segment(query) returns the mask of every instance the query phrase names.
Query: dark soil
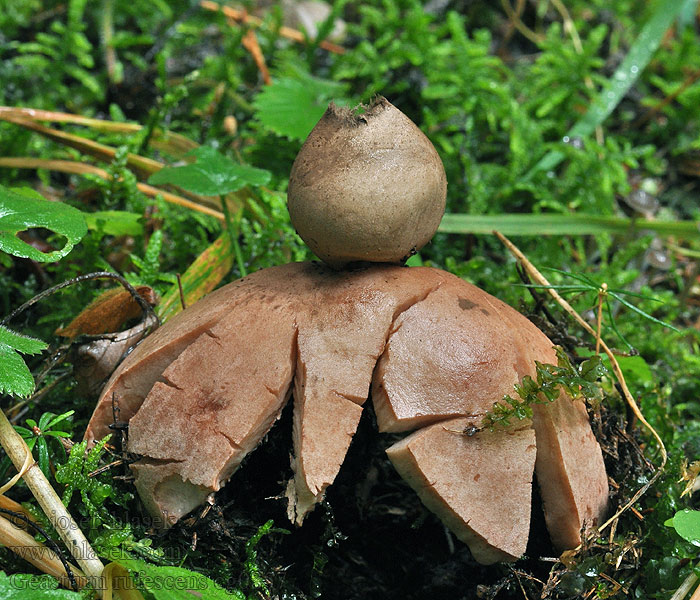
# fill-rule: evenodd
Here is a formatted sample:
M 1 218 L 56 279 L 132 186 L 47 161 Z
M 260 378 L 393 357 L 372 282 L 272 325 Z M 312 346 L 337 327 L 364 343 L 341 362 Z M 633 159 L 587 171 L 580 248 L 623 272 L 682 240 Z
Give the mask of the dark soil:
M 261 540 L 257 561 L 272 598 L 298 598 L 403 600 L 418 599 L 520 598 L 526 597 L 575 598 L 585 589 L 585 580 L 552 559 L 557 556 L 547 534 L 536 484 L 534 493 L 530 537 L 526 557 L 513 565 L 501 564 L 486 567 L 475 562 L 466 546 L 453 536 L 398 476 L 383 451 L 399 437 L 378 433 L 370 401 L 367 406 L 338 478 L 328 491 L 326 501 L 308 516 L 302 528 L 293 527 L 287 519 L 284 488 L 291 475 L 289 456 L 291 449 L 291 401 L 266 440 L 250 455 L 225 488 L 217 494 L 215 505 L 182 521 L 159 542 L 188 553 L 193 563 L 210 572 L 215 562 L 222 583 L 230 587 L 247 586 L 245 543 L 261 524 L 271 519 L 279 529 Z M 619 481 L 640 472 L 645 466 L 620 416 L 600 409 L 593 416 L 593 426 L 603 446 L 610 475 Z

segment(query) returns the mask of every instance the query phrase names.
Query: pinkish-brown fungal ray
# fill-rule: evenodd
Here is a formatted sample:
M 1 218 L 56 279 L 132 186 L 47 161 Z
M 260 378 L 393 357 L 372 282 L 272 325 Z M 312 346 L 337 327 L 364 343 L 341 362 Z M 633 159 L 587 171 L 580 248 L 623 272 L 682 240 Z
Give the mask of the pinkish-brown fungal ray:
M 373 399 L 380 431 L 412 430 L 425 424 L 457 416 L 482 416 L 507 394 L 513 394 L 513 386 L 527 376 L 536 377 L 535 362 L 557 363 L 552 342 L 529 321 L 510 307 L 451 275 L 440 289 L 406 311 L 397 319 L 383 355 L 378 362 L 373 383 Z M 607 478 L 600 448 L 592 433 L 583 401 L 574 402 L 562 394 L 561 399 L 553 403 L 534 405 L 533 425 L 537 442 L 537 458 L 535 468 L 543 500 L 547 525 L 554 544 L 561 549 L 578 546 L 582 527 L 599 525 L 605 510 L 608 493 Z
M 518 488 L 517 497 L 523 522 L 529 519 L 532 468 L 530 464 L 532 427 L 522 422 L 509 433 L 482 432 L 470 438 L 446 429 L 455 418 L 478 418 L 526 375 L 535 375 L 534 361 L 553 362 L 552 344 L 533 324 L 503 303 L 455 277 L 435 269 L 379 265 L 354 271 L 336 272 L 318 264 L 296 263 L 264 270 L 226 286 L 183 312 L 137 347 L 110 379 L 85 435 L 94 440 L 109 432 L 114 402 L 130 420 L 129 451 L 144 455 L 134 466 L 137 487 L 149 511 L 168 526 L 228 480 L 246 454 L 256 446 L 280 414 L 294 381 L 294 476 L 288 487 L 290 519 L 300 523 L 336 477 L 355 431 L 371 386 L 380 431 L 407 431 L 425 427 L 391 449 L 392 461 L 424 500 L 483 562 L 517 558 L 527 540 L 527 527 L 511 531 L 507 539 L 488 533 L 481 507 L 463 509 L 475 485 L 459 491 L 459 481 L 434 476 L 437 466 L 501 441 L 505 453 L 523 458 L 514 463 Z M 553 542 L 563 548 L 577 545 L 582 525 L 595 523 L 604 511 L 607 487 L 601 453 L 590 429 L 583 404 L 564 399 L 537 409 L 533 421 L 537 447 L 536 467 Z M 497 489 L 498 478 L 481 484 Z M 442 447 L 441 453 L 419 449 Z M 581 466 L 577 454 L 589 462 Z
M 396 316 L 429 294 L 440 282 L 440 277 L 426 276 L 426 271 L 391 266 L 353 272 L 330 272 L 325 268 L 321 278 L 317 268 L 301 276 L 309 276 L 309 290 L 298 313 L 298 358 L 294 388 L 294 477 L 288 487 L 290 520 L 300 524 L 306 515 L 323 497 L 325 490 L 334 480 L 344 459 L 362 413 L 362 407 L 368 396 L 374 368 Z
M 387 455 L 403 479 L 413 488 L 427 508 L 439 516 L 443 523 L 462 541 L 467 544 L 476 560 L 483 564 L 515 560 L 525 552 L 529 531 L 533 468 L 535 463 L 535 434 L 528 421 L 520 422 L 518 426 L 507 430 L 483 431 L 471 436 L 465 435 L 464 431 L 478 424 L 478 420 L 457 418 L 429 425 L 409 435 L 387 449 Z

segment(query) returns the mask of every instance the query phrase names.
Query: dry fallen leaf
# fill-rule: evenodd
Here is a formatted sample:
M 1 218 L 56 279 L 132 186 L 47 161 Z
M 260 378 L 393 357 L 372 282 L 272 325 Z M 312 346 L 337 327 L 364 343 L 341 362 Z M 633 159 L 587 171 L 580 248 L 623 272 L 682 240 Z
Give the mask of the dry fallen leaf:
M 84 334 L 97 335 L 118 330 L 121 325 L 130 319 L 137 318 L 141 315 L 142 309 L 126 289 L 120 288 L 114 288 L 104 292 L 88 305 L 67 327 L 57 329 L 55 334 L 72 339 Z M 157 302 L 157 298 L 153 289 L 147 286 L 139 286 L 135 289 L 141 297 L 154 307 Z

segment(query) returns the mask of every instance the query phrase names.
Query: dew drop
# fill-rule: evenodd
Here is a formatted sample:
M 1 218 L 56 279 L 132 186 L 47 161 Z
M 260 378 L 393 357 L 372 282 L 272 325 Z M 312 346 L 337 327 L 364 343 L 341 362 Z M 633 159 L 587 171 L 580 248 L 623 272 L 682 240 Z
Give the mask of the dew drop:
M 654 196 L 642 189 L 635 189 L 623 200 L 627 205 L 641 213 L 648 215 L 652 215 L 659 209 L 659 202 Z

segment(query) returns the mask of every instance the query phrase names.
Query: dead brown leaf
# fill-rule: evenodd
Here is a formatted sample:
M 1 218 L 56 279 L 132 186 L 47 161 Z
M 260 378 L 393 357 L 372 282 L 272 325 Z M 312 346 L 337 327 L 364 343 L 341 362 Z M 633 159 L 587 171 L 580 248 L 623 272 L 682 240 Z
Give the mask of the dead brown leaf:
M 104 292 L 88 305 L 67 327 L 56 330 L 55 334 L 72 339 L 83 334 L 97 335 L 118 330 L 121 325 L 130 319 L 140 317 L 142 309 L 128 291 L 122 288 L 114 288 Z M 136 289 L 139 295 L 152 306 L 157 305 L 157 298 L 153 289 L 147 286 L 138 286 Z

